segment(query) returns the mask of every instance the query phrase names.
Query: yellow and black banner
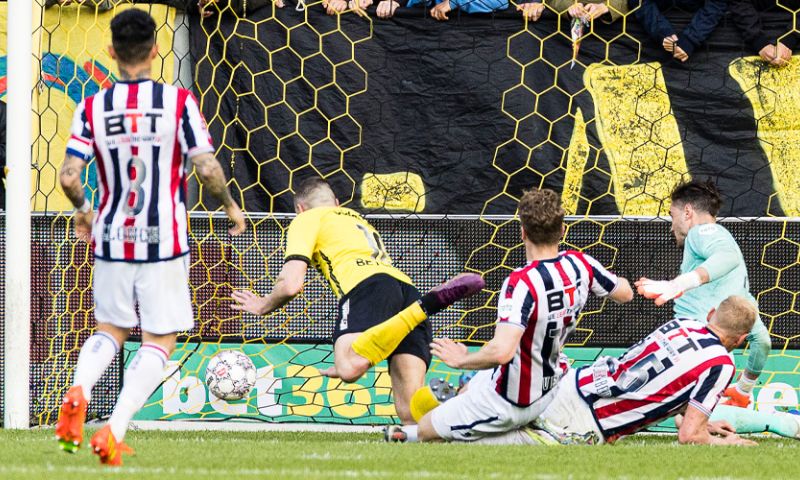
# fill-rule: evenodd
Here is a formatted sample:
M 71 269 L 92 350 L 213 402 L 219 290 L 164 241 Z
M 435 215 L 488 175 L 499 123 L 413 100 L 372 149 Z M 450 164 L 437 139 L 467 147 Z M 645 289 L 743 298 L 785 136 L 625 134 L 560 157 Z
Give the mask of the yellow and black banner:
M 292 211 L 291 192 L 298 179 L 314 174 L 330 178 L 341 198 L 366 211 L 397 211 L 449 214 L 512 214 L 522 189 L 544 186 L 561 192 L 569 214 L 661 216 L 667 212 L 669 193 L 676 183 L 693 177 L 714 179 L 726 196 L 723 216 L 800 215 L 800 57 L 781 69 L 771 68 L 746 50 L 733 26 L 720 25 L 707 44 L 695 51 L 687 63 L 680 63 L 648 38 L 632 17 L 607 25 L 597 22 L 584 36 L 574 65 L 569 22 L 548 11 L 540 22 L 526 24 L 519 16 L 506 13 L 490 16 L 451 15 L 450 22 L 437 22 L 414 10 L 402 11 L 390 21 L 366 20 L 351 13 L 329 17 L 317 3 L 305 10 L 263 8 L 245 19 L 222 15 L 192 23 L 192 50 L 197 60 L 196 80 L 203 107 L 224 164 L 230 168 L 249 211 Z M 672 16 L 676 24 L 688 22 L 689 16 Z

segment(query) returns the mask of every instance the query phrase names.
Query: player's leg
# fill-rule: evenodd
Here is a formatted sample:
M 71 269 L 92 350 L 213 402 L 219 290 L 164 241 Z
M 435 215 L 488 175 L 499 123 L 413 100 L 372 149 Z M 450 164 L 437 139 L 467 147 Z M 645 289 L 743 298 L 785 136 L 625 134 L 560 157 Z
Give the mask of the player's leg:
M 357 381 L 371 366 L 367 360 L 354 352 L 351 347 L 352 343 L 361 333 L 347 333 L 340 336 L 334 340 L 334 366 L 320 371 L 322 375 L 333 378 L 339 378 L 343 381 L 349 383 Z
M 426 293 L 419 301 L 413 303 L 389 319 L 364 331 L 352 344 L 353 351 L 374 365 L 387 358 L 397 347 L 407 335 L 428 318 L 458 301 L 474 294 L 483 289 L 485 284 L 480 275 L 469 273 L 459 275 Z
M 107 262 L 97 259 L 93 274 L 93 288 L 95 303 L 95 318 L 98 323 L 94 334 L 88 338 L 81 348 L 76 367 L 73 382 L 63 399 L 55 432 L 61 448 L 68 452 L 74 453 L 80 446 L 83 441 L 83 427 L 92 390 L 113 360 L 121 346 L 128 337 L 129 329 L 138 323 L 134 307 L 133 277 L 135 272 L 131 265 L 119 262 Z
M 431 361 L 430 346 L 432 339 L 432 330 L 429 322 L 425 322 L 416 328 L 403 340 L 390 358 L 389 363 L 389 368 L 392 384 L 392 391 L 397 414 L 404 425 L 416 423 L 412 415 L 410 403 L 415 392 L 424 386 L 426 373 Z
M 734 427 L 737 434 L 770 432 L 788 438 L 800 439 L 800 416 L 783 412 L 761 412 L 738 407 L 723 405 L 718 405 L 714 410 L 710 418 L 711 421 L 726 421 Z
M 421 418 L 417 426 L 411 425 L 396 429 L 387 436 L 387 441 L 412 441 L 416 439 L 423 442 L 450 441 L 474 441 L 485 436 L 499 434 L 525 425 L 542 412 L 536 408 L 526 409 L 513 406 L 494 392 L 491 379 L 491 370 L 479 371 L 471 383 L 470 389 L 463 394 L 455 396 L 426 414 Z
M 761 319 L 757 318 L 751 331 L 747 338 L 749 345 L 748 350 L 749 354 L 747 363 L 745 368 L 736 384 L 729 387 L 725 390 L 724 395 L 728 397 L 724 404 L 743 408 L 748 406 L 750 402 L 750 395 L 767 361 L 771 348 L 771 339 L 768 330 Z
M 92 437 L 91 445 L 103 464 L 121 465 L 121 457 L 127 448 L 123 443 L 130 421 L 164 379 L 166 363 L 175 347 L 177 332 L 189 330 L 195 326 L 188 284 L 188 255 L 172 260 L 137 265 L 137 273 L 134 280 L 134 290 L 139 303 L 142 332 L 142 345 L 126 369 L 123 380 L 123 386 L 107 425 Z

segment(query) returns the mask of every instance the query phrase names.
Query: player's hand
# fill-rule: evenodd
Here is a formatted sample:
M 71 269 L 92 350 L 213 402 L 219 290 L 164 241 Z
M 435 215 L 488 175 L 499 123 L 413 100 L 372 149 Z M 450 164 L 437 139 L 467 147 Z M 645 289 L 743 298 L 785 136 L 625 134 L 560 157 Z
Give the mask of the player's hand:
M 326 13 L 329 15 L 333 15 L 344 12 L 348 8 L 348 4 L 347 0 L 328 0 L 322 2 L 322 6 L 326 9 Z
M 283 0 L 273 0 L 273 2 L 277 9 L 278 8 L 282 8 L 286 5 L 285 4 Z
M 376 14 L 378 18 L 385 19 L 391 18 L 394 14 L 396 10 L 400 5 L 397 1 L 391 0 L 384 0 L 379 3 L 377 7 Z
M 75 229 L 75 234 L 78 239 L 88 243 L 91 241 L 92 227 L 94 215 L 94 211 L 90 209 L 90 211 L 83 213 L 79 211 L 74 212 L 73 221 Z
M 452 10 L 449 0 L 444 0 L 431 9 L 431 16 L 435 19 L 441 21 L 448 21 L 447 13 Z
M 455 342 L 448 338 L 442 338 L 438 339 L 434 339 L 430 345 L 432 354 L 440 359 L 448 366 L 452 368 L 461 368 L 462 363 L 468 354 L 467 348 L 464 344 Z
M 266 310 L 266 299 L 249 291 L 234 291 L 231 295 L 232 298 L 236 303 L 230 305 L 230 308 L 234 310 L 248 312 L 257 315 L 264 315 Z
M 757 442 L 747 439 L 743 438 L 736 434 L 731 434 L 724 437 L 724 444 L 732 445 L 745 446 L 758 446 Z
M 322 376 L 330 378 L 340 378 L 340 376 L 335 366 L 331 366 L 331 367 L 324 369 L 323 369 L 319 371 Z
M 529 20 L 535 22 L 539 20 L 545 8 L 544 4 L 539 2 L 534 2 L 530 3 L 524 3 L 517 5 L 516 10 L 521 12 L 523 17 Z
M 606 14 L 609 12 L 609 8 L 606 4 L 602 3 L 592 3 L 584 6 L 586 14 L 585 18 L 588 20 L 593 20 Z
M 735 435 L 736 429 L 730 423 L 724 420 L 717 421 L 709 421 L 707 424 L 708 433 L 725 437 L 732 435 Z
M 638 293 L 646 298 L 655 300 L 655 304 L 659 306 L 663 305 L 669 301 L 679 297 L 683 294 L 683 290 L 672 281 L 661 281 L 651 280 L 643 277 L 634 283 Z
M 230 206 L 225 208 L 225 211 L 229 219 L 233 224 L 228 231 L 231 236 L 236 236 L 244 232 L 246 228 L 245 222 L 245 218 L 242 211 L 238 205 L 234 201 Z

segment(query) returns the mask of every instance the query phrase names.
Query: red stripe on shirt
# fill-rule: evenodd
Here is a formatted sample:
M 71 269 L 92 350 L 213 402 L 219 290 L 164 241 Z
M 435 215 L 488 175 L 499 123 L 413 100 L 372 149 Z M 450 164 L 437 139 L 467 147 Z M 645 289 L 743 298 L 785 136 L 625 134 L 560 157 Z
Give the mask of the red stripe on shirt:
M 532 311 L 529 316 L 526 329 L 520 341 L 520 381 L 518 399 L 517 403 L 524 406 L 530 404 L 531 400 L 530 396 L 531 382 L 532 345 L 537 326 L 539 304 L 536 291 L 527 273 L 522 279 L 528 288 L 533 298 L 534 305 Z
M 135 110 L 138 105 L 138 91 L 139 87 L 138 83 L 127 84 L 128 91 L 127 93 L 126 110 Z M 135 243 L 127 239 L 127 234 L 124 243 L 124 258 L 132 261 L 135 257 Z M 134 207 L 137 199 L 135 193 L 132 188 L 128 194 L 128 198 L 125 200 L 130 207 Z M 131 215 L 126 218 L 124 222 L 126 232 L 135 225 L 135 216 Z M 131 182 L 135 181 L 137 173 L 132 167 L 133 163 L 130 161 L 127 173 Z M 137 133 L 138 127 L 136 119 L 132 117 L 131 124 L 131 133 Z M 132 157 L 138 156 L 138 146 L 132 143 L 131 148 L 131 153 Z
M 587 271 L 589 276 L 589 286 L 593 285 L 594 278 L 594 274 L 593 270 L 591 266 L 585 258 L 583 253 L 578 251 L 570 250 L 565 252 L 565 255 L 570 255 L 574 256 L 579 259 L 579 261 L 583 264 Z
M 173 255 L 178 256 L 181 252 L 180 241 L 179 239 L 177 217 L 176 195 L 181 182 L 180 167 L 182 163 L 182 152 L 179 139 L 179 133 L 176 132 L 173 153 L 173 159 L 171 169 L 171 175 L 170 179 L 171 183 L 172 221 L 173 225 Z M 178 89 L 176 108 L 176 129 L 180 130 L 181 118 L 190 92 L 185 89 Z
M 109 195 L 108 183 L 104 160 L 100 152 L 96 143 L 94 143 L 93 148 L 95 155 L 98 174 L 100 178 L 99 184 L 102 192 L 97 216 L 95 219 L 95 234 L 102 234 L 103 232 L 97 231 L 97 227 L 100 225 L 99 221 L 108 203 Z M 97 95 L 87 97 L 84 102 L 84 107 L 87 121 L 93 136 L 95 131 L 93 113 L 93 103 Z M 104 255 L 108 255 L 109 252 L 103 252 Z
M 643 358 L 652 353 L 659 350 L 660 346 L 658 342 L 653 341 L 638 355 L 632 359 L 620 364 L 615 373 L 611 375 L 614 380 L 617 380 L 621 374 L 637 363 Z
M 711 368 L 718 365 L 730 364 L 730 359 L 725 356 L 719 356 L 708 360 L 686 372 L 669 384 L 657 392 L 641 400 L 623 400 L 607 406 L 595 410 L 596 417 L 600 419 L 623 413 L 647 405 L 655 403 L 663 403 L 664 399 L 668 398 L 698 379 L 702 373 Z

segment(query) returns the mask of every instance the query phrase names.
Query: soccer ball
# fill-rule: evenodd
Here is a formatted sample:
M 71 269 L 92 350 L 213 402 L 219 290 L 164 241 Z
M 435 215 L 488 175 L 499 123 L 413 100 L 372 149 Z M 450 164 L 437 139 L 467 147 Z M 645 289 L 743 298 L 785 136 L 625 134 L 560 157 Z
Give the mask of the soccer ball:
M 213 395 L 222 400 L 237 400 L 245 398 L 255 384 L 256 378 L 256 369 L 249 357 L 237 350 L 224 350 L 213 356 L 208 363 L 206 371 L 206 384 Z

